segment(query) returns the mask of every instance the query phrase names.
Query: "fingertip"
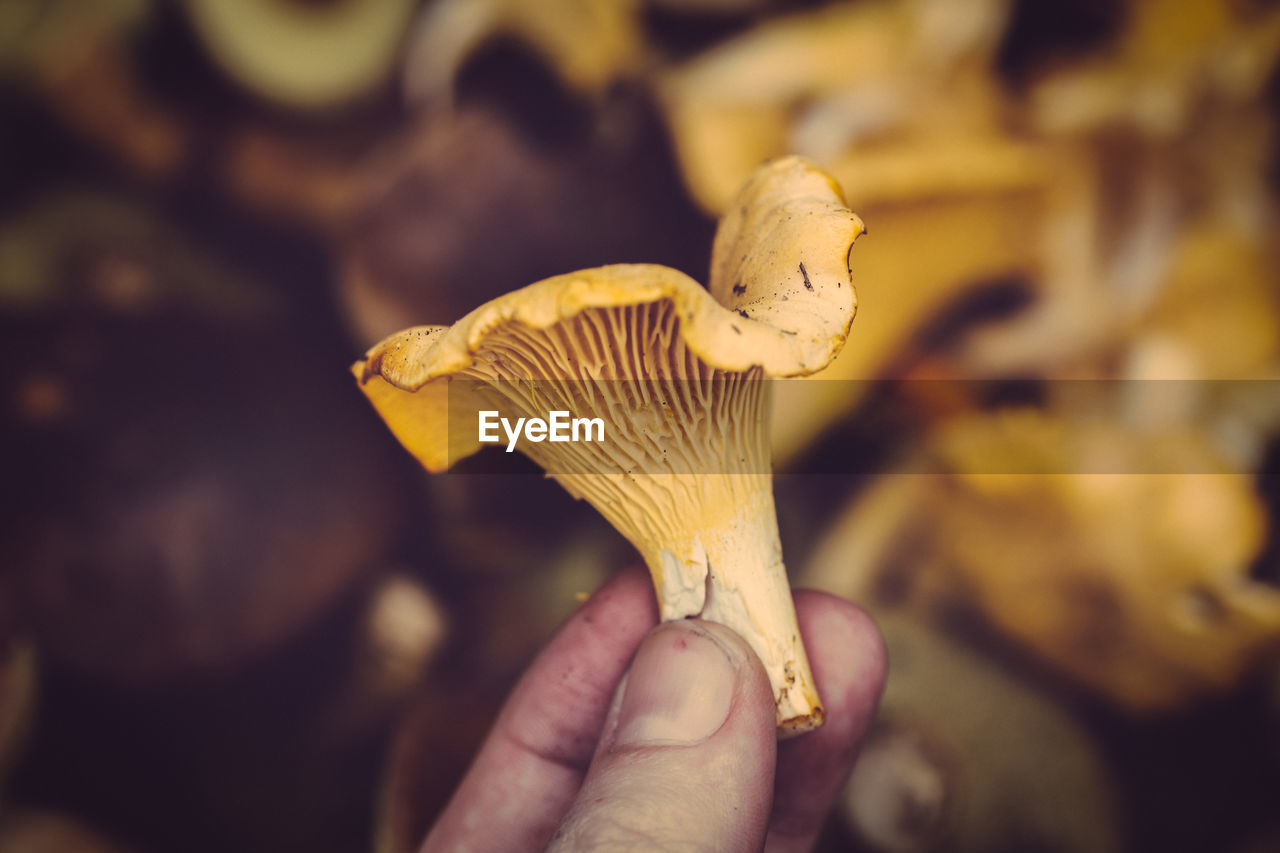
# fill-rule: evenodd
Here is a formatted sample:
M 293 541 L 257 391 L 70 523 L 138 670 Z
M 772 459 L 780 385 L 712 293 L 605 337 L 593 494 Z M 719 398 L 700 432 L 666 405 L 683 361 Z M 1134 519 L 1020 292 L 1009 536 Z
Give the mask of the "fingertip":
M 798 620 L 818 690 L 827 713 L 822 728 L 779 744 L 774 809 L 766 849 L 781 851 L 808 849 L 812 845 L 849 774 L 866 733 L 874 718 L 886 678 L 887 656 L 884 640 L 873 619 L 860 606 L 824 592 L 798 591 L 794 594 Z
M 736 661 L 738 672 L 734 709 L 729 721 L 733 737 L 744 738 L 761 745 L 760 750 L 770 754 L 770 763 L 776 746 L 776 706 L 773 689 L 763 663 L 747 641 L 739 634 L 723 624 L 701 620 L 685 620 L 692 621 L 715 637 Z
M 691 694 L 711 692 L 724 701 L 726 710 L 716 736 L 764 745 L 752 747 L 751 752 L 772 751 L 776 745 L 775 723 L 776 713 L 772 689 L 763 665 L 749 644 L 733 630 L 718 623 L 692 618 L 661 623 L 651 630 L 641 643 L 624 679 L 628 707 L 632 693 L 656 690 Z M 611 716 L 601 737 L 601 750 L 612 746 L 619 722 Z M 682 661 L 700 660 L 704 666 L 681 681 Z M 703 648 L 716 648 L 716 653 L 707 655 L 690 655 L 688 650 L 698 648 L 700 642 Z M 672 654 L 672 648 L 678 648 L 683 654 Z
M 883 636 L 873 618 L 857 604 L 824 592 L 801 589 L 795 595 L 798 619 L 819 692 L 823 699 L 828 715 L 828 725 L 846 725 L 854 730 L 849 733 L 858 738 L 872 720 L 884 688 L 888 667 L 888 652 Z
M 703 742 L 726 726 L 734 714 L 754 711 L 752 691 L 743 689 L 743 682 L 751 680 L 751 654 L 733 634 L 697 620 L 679 620 L 661 624 L 644 639 L 628 671 L 613 748 L 661 745 L 690 745 Z
M 657 624 L 657 607 L 652 585 L 648 572 L 641 566 L 633 564 L 619 571 L 590 595 L 574 616 L 585 617 L 586 621 L 605 620 L 621 617 L 632 618 L 636 610 L 642 610 L 652 624 Z M 644 607 L 637 607 L 638 602 L 644 602 Z
M 617 573 L 594 592 L 563 624 L 552 639 L 548 648 L 554 648 L 563 643 L 602 642 L 613 647 L 618 637 L 626 638 L 632 652 L 642 636 L 658 622 L 657 607 L 652 585 L 647 572 L 643 567 L 633 565 Z
M 682 621 L 692 624 L 709 634 L 719 643 L 729 657 L 742 672 L 742 687 L 752 695 L 752 699 L 757 705 L 763 700 L 773 707 L 772 692 L 768 676 L 760 659 L 745 638 L 731 628 L 721 623 L 700 619 L 687 619 Z
M 762 664 L 746 641 L 726 626 L 697 619 L 664 622 L 645 637 L 631 663 L 577 800 L 567 813 L 549 849 L 631 848 L 641 839 L 645 849 L 759 849 L 765 833 L 771 800 L 777 747 L 773 695 Z
M 586 767 L 602 729 L 618 682 L 645 638 L 659 622 L 653 589 L 646 569 L 635 565 L 625 568 L 601 585 L 559 628 L 524 673 L 509 699 L 497 726 L 538 753 L 564 763 Z
M 624 570 L 607 582 L 569 617 L 529 666 L 506 701 L 502 713 L 451 802 L 437 822 L 422 849 L 541 849 L 575 796 L 594 751 L 617 684 L 642 639 L 658 620 L 653 590 L 643 569 Z

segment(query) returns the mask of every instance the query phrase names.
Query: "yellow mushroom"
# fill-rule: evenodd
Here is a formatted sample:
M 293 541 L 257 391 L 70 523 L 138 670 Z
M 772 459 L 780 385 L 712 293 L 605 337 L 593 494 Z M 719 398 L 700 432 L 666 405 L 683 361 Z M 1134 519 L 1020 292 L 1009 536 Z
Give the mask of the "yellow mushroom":
M 1123 709 L 1139 713 L 1169 711 L 1236 688 L 1257 665 L 1280 648 L 1280 592 L 1249 575 L 1266 542 L 1266 511 L 1249 476 L 1231 469 L 1204 435 L 1178 424 L 1147 432 L 1098 415 L 1105 384 L 1061 382 L 1056 412 L 1016 408 L 956 416 L 933 428 L 920 456 L 864 492 L 830 529 L 801 574 L 806 584 L 863 600 L 878 617 L 896 609 L 932 620 L 959 609 L 979 613 L 1002 634 L 1061 673 Z M 1091 394 L 1095 413 L 1086 413 Z
M 788 734 L 820 726 L 823 715 L 797 626 L 780 549 L 771 484 L 768 426 L 771 376 L 805 375 L 828 365 L 845 340 L 856 307 L 847 256 L 864 225 L 847 209 L 832 178 L 794 156 L 765 165 L 748 181 L 715 235 L 709 291 L 673 268 L 642 264 L 605 266 L 547 279 L 491 301 L 449 327 L 417 327 L 382 340 L 352 369 L 362 389 L 399 439 L 429 471 L 439 471 L 480 448 L 480 412 L 527 419 L 558 411 L 603 424 L 603 441 L 546 441 L 527 430 L 521 449 L 575 496 L 586 499 L 638 549 L 650 569 L 664 620 L 698 616 L 730 625 L 753 645 L 774 685 L 779 728 Z

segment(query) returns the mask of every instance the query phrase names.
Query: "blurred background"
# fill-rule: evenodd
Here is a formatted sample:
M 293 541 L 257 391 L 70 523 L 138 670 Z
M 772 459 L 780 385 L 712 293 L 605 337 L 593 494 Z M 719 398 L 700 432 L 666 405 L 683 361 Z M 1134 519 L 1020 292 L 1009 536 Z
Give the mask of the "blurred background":
M 452 790 L 518 673 L 580 597 L 637 556 L 605 523 L 514 455 L 482 454 L 456 474 L 425 476 L 367 407 L 346 369 L 375 340 L 408 324 L 449 323 L 485 300 L 548 275 L 611 262 L 663 262 L 704 280 L 716 217 L 754 166 L 779 153 L 802 153 L 830 170 L 870 229 L 850 258 L 860 309 L 844 354 L 820 376 L 777 384 L 774 425 L 780 527 L 793 582 L 854 598 L 874 613 L 890 644 L 891 674 L 880 719 L 823 841 L 823 850 L 926 851 L 1280 850 L 1280 385 L 1280 243 L 1276 217 L 1280 175 L 1280 5 L 1265 0 L 229 0 L 0 0 L 0 384 L 3 422 L 0 545 L 0 851 L 413 850 Z

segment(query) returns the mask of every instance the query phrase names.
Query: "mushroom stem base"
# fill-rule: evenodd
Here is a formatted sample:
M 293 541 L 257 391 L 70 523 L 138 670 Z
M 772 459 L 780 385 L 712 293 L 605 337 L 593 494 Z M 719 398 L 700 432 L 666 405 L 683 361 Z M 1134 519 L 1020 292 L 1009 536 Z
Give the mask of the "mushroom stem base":
M 774 505 L 766 476 L 764 490 L 751 489 L 753 500 L 731 505 L 739 512 L 725 523 L 696 532 L 646 556 L 664 620 L 697 617 L 724 624 L 737 632 L 749 643 L 762 662 L 773 688 L 780 738 L 802 733 L 821 726 L 824 716 L 798 626 L 780 546 Z

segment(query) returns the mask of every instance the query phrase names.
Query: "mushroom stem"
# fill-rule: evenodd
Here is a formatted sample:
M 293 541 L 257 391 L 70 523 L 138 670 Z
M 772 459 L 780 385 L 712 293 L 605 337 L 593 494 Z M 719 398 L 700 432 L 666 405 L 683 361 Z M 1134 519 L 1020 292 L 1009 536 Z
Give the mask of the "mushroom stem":
M 727 504 L 739 512 L 723 526 L 699 531 L 675 547 L 645 555 L 655 583 L 664 621 L 695 616 L 727 625 L 747 640 L 763 664 L 774 693 L 780 735 L 796 735 L 822 725 L 823 713 L 799 630 L 781 550 L 769 475 L 725 475 L 709 475 L 726 480 L 728 491 L 738 493 L 739 499 Z
M 597 475 L 552 475 L 572 493 L 591 502 L 640 550 L 652 577 L 663 621 L 697 617 L 724 624 L 739 633 L 751 646 L 763 664 L 774 693 L 780 737 L 806 732 L 822 725 L 824 714 L 801 638 L 781 552 L 770 472 L 760 473 L 645 474 L 632 480 L 632 488 L 639 486 L 645 491 L 647 512 L 637 514 L 630 504 L 611 502 Z M 694 514 L 687 512 L 691 502 L 702 511 Z

